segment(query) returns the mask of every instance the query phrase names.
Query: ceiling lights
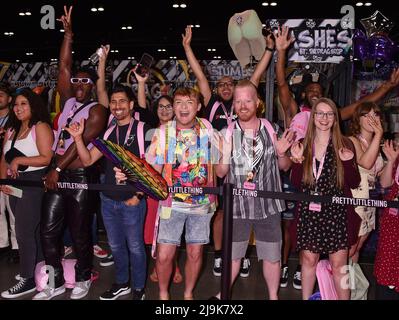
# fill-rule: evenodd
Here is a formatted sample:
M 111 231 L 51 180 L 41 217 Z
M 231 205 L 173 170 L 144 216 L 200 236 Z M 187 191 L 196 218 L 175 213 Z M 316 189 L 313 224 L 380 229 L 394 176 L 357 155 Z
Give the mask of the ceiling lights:
M 210 52 L 214 52 L 217 50 L 214 48 L 208 48 L 207 51 Z
M 4 32 L 4 35 L 7 36 L 13 36 L 14 34 L 14 32 Z
M 31 16 L 31 14 L 30 10 L 23 10 L 19 12 L 19 16 Z
M 213 59 L 221 59 L 221 56 L 214 56 Z
M 198 24 L 193 25 L 195 24 L 190 24 L 192 25 L 188 25 L 192 28 L 200 28 L 200 25 Z
M 112 53 L 119 53 L 119 50 L 117 49 L 113 49 L 109 51 Z
M 178 2 L 180 1 L 175 1 L 173 5 L 172 6 L 172 7 L 178 9 L 176 8 L 180 8 L 184 9 L 188 6 L 187 5 L 184 1 Z
M 94 5 L 91 9 L 92 12 L 103 12 L 105 10 L 103 6 L 101 5 L 97 6 L 99 7 L 94 7 Z
M 124 30 L 132 30 L 133 29 L 131 25 L 127 25 L 129 26 L 122 26 L 121 29 Z
M 177 59 L 177 57 L 175 56 L 170 56 L 169 59 Z
M 268 5 L 273 6 L 277 6 L 277 2 L 269 2 L 271 3 L 267 2 L 262 2 L 262 6 L 270 6 Z
M 31 52 L 26 52 L 26 55 L 29 56 L 33 56 L 33 53 Z
M 156 51 L 160 52 L 166 52 L 166 49 L 161 49 L 161 48 Z
M 361 2 L 357 2 L 355 5 L 358 7 L 366 6 L 368 7 L 372 5 L 372 3 L 370 2 L 364 2 L 366 3 Z

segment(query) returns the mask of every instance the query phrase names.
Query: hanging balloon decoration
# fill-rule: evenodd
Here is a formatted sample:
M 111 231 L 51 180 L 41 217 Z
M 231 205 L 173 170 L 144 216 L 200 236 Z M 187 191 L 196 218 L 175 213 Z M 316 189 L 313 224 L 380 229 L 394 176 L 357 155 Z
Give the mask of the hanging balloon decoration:
M 358 29 L 354 32 L 353 39 L 353 55 L 354 59 L 355 73 L 357 76 L 362 78 L 369 77 L 371 72 L 374 79 L 385 79 L 389 77 L 392 69 L 398 66 L 398 57 L 399 51 L 398 46 L 387 36 L 394 26 L 392 21 L 377 10 L 369 17 L 361 19 L 360 21 L 366 33 Z

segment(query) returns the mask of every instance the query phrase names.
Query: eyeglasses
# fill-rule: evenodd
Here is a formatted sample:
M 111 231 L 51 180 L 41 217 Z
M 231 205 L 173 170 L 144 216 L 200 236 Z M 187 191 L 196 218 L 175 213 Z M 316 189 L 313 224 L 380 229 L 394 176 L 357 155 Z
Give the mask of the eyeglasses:
M 72 84 L 76 84 L 80 83 L 85 84 L 93 84 L 93 81 L 89 78 L 71 78 L 70 81 Z
M 168 111 L 172 109 L 174 107 L 170 104 L 165 105 L 159 104 L 158 107 L 159 110 L 164 110 Z
M 221 82 L 217 83 L 217 87 L 219 88 L 223 88 L 227 86 L 227 87 L 231 88 L 234 87 L 234 82 L 232 81 L 228 81 L 230 82 Z
M 328 119 L 333 119 L 335 115 L 334 112 L 316 112 L 314 113 L 316 118 L 321 119 L 325 118 L 326 117 Z

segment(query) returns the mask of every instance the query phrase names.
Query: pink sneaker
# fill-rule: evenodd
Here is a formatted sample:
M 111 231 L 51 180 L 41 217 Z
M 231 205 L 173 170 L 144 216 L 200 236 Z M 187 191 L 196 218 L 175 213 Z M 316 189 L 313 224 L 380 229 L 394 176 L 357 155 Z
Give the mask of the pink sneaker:
M 104 258 L 108 256 L 108 252 L 100 247 L 99 245 L 94 245 L 93 248 L 93 253 L 96 257 L 100 258 Z

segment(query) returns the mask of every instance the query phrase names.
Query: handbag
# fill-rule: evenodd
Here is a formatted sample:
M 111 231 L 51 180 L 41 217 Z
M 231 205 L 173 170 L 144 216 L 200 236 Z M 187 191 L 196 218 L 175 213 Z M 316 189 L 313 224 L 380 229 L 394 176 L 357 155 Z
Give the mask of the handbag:
M 316 270 L 316 274 L 322 300 L 338 300 L 337 292 L 336 291 L 332 273 L 332 268 L 328 260 L 320 260 L 317 265 Z
M 5 153 L 5 159 L 8 164 L 12 164 L 10 163 L 17 157 L 26 157 L 26 155 L 16 148 L 14 146 L 19 132 L 20 131 L 16 132 L 11 144 L 11 148 Z M 24 171 L 28 169 L 28 166 L 26 165 L 19 165 L 18 168 L 19 171 Z
M 368 289 L 369 287 L 369 282 L 362 271 L 360 265 L 357 263 L 353 263 L 352 259 L 349 259 L 349 264 L 350 268 L 349 269 L 351 296 L 350 300 L 367 300 Z

